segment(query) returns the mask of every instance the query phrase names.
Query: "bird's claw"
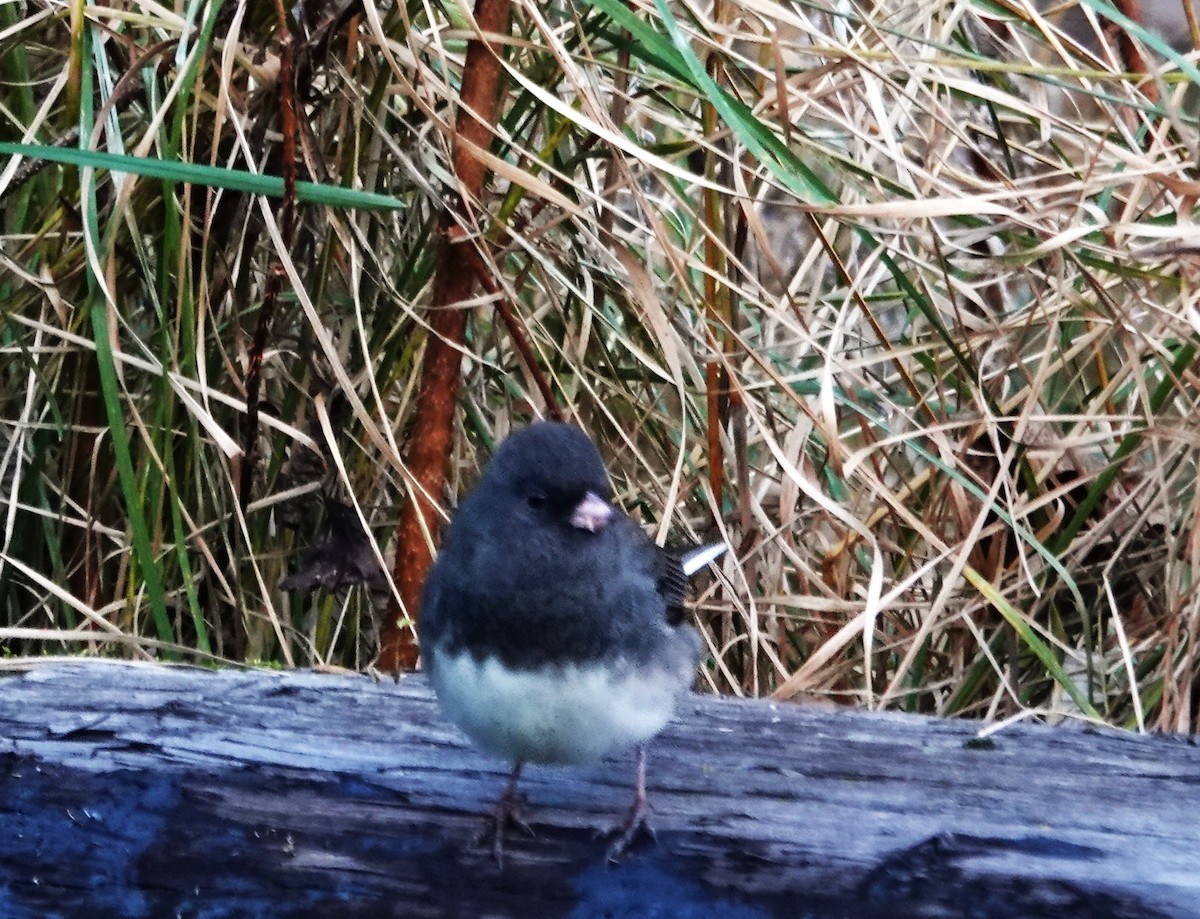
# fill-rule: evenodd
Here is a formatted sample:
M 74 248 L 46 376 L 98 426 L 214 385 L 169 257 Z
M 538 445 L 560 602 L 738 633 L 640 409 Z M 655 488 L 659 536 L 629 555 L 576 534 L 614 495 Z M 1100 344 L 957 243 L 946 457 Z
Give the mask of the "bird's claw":
M 504 839 L 509 826 L 518 829 L 531 838 L 536 838 L 536 833 L 531 824 L 523 817 L 522 812 L 525 801 L 525 795 L 505 793 L 498 802 L 493 815 L 489 817 L 475 841 L 475 846 L 484 846 L 490 841 L 494 859 L 499 867 L 503 868 Z
M 620 860 L 643 836 L 653 842 L 657 842 L 657 834 L 649 819 L 650 809 L 644 796 L 639 795 L 635 800 L 624 822 L 598 834 L 601 836 L 618 835 L 607 851 L 606 859 L 609 864 L 617 864 Z

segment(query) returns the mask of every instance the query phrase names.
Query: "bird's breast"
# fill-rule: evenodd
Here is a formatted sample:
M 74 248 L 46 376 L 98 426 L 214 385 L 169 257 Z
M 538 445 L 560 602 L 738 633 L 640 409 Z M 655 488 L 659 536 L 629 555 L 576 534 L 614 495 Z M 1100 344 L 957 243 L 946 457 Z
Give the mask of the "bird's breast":
M 621 659 L 566 664 L 558 663 L 528 669 L 507 667 L 494 657 L 478 658 L 466 651 L 433 652 L 429 660 L 430 677 L 444 712 L 481 748 L 515 762 L 578 764 L 598 761 L 608 755 L 641 744 L 660 731 L 673 712 L 678 695 L 685 687 L 691 673 L 656 665 L 636 665 Z

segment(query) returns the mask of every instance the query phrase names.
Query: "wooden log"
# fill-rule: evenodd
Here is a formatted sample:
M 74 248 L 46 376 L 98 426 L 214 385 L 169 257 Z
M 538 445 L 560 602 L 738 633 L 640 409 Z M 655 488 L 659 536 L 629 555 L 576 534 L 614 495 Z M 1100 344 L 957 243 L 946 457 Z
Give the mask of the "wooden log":
M 523 782 L 536 839 L 513 835 L 503 871 L 473 841 L 503 784 L 508 765 L 475 751 L 441 716 L 422 676 L 379 682 L 360 676 L 205 670 L 96 661 L 31 665 L 0 676 L 0 916 L 28 916 L 743 916 L 1133 919 L 1200 916 L 1200 749 L 1181 738 L 1015 725 L 979 743 L 976 724 L 885 714 L 819 711 L 782 704 L 692 696 L 651 750 L 649 784 L 659 837 L 611 868 L 594 833 L 622 815 L 632 792 L 633 756 L 587 768 L 529 768 Z

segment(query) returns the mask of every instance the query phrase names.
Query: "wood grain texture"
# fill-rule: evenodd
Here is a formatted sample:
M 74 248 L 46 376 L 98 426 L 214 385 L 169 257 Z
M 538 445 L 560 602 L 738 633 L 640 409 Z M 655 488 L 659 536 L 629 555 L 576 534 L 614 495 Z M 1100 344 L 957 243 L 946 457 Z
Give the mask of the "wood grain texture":
M 0 675 L 0 908 L 1 916 L 587 916 L 1028 917 L 1200 917 L 1200 749 L 1180 738 L 1015 726 L 979 745 L 973 724 L 901 716 L 805 710 L 791 705 L 692 697 L 651 750 L 649 785 L 660 838 L 610 868 L 594 832 L 622 815 L 632 789 L 633 755 L 587 769 L 531 768 L 523 781 L 537 838 L 513 837 L 503 872 L 472 841 L 503 783 L 507 765 L 474 751 L 440 715 L 422 676 L 379 682 L 359 676 L 224 671 L 98 662 L 42 664 Z

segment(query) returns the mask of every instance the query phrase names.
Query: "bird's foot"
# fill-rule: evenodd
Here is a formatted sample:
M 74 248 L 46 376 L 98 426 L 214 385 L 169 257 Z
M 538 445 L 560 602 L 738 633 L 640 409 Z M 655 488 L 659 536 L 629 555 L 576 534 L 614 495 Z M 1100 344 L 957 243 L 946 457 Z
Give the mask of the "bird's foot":
M 617 864 L 627 851 L 643 837 L 656 842 L 657 835 L 650 821 L 650 809 L 645 794 L 638 792 L 624 822 L 600 835 L 607 836 L 617 834 L 617 837 L 609 847 L 606 858 L 609 864 Z
M 502 794 L 493 813 L 486 822 L 476 841 L 477 846 L 485 845 L 490 841 L 494 859 L 499 867 L 503 867 L 504 844 L 506 832 L 510 827 L 519 829 L 531 838 L 536 838 L 536 832 L 523 815 L 523 809 L 526 802 L 525 796 L 510 788 Z

